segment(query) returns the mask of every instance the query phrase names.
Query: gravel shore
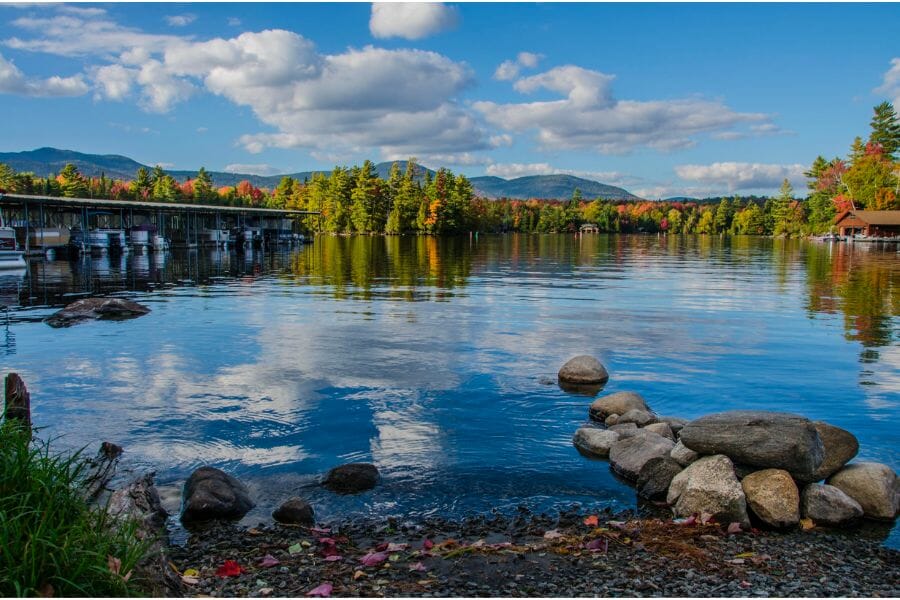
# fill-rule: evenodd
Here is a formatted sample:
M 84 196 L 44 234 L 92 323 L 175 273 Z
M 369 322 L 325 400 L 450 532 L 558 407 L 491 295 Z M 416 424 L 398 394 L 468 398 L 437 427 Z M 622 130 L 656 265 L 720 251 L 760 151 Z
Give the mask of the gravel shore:
M 851 597 L 900 597 L 900 551 L 883 547 L 880 537 L 865 531 L 842 532 L 818 528 L 784 533 L 756 530 L 729 535 L 719 524 L 677 524 L 666 518 L 638 518 L 632 513 L 590 515 L 572 511 L 553 517 L 520 511 L 515 517 L 499 515 L 455 521 L 429 519 L 417 522 L 343 523 L 313 529 L 270 524 L 248 529 L 220 523 L 192 533 L 184 546 L 172 547 L 172 563 L 184 575 L 186 596 L 305 596 L 311 592 L 339 596 L 386 597 L 608 596 Z

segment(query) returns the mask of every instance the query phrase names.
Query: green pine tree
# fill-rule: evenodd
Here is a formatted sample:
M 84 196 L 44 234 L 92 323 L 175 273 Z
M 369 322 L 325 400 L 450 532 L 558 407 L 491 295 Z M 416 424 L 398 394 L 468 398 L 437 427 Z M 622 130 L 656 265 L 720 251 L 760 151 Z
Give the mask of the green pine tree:
M 874 108 L 874 115 L 870 123 L 872 130 L 869 139 L 870 142 L 880 144 L 886 156 L 893 160 L 897 157 L 894 156 L 900 147 L 900 120 L 893 106 L 890 102 L 885 101 Z

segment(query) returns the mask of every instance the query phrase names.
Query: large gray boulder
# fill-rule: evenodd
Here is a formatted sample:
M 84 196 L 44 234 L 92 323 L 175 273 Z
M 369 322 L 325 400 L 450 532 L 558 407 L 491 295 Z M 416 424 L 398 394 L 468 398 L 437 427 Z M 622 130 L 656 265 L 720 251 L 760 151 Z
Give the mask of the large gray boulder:
M 679 440 L 669 455 L 683 467 L 686 467 L 696 461 L 699 457 L 698 453 L 695 452 L 684 446 L 684 444 Z
M 817 470 L 804 482 L 818 482 L 826 479 L 835 473 L 856 456 L 859 449 L 858 439 L 850 432 L 822 421 L 815 421 L 814 425 L 823 444 L 824 450 L 824 458 Z
M 786 413 L 759 411 L 731 411 L 705 416 L 690 422 L 681 430 L 680 439 L 685 446 L 701 454 L 723 454 L 735 462 L 760 468 L 778 468 L 786 470 L 796 479 L 807 480 L 820 467 L 824 457 L 824 446 L 814 424 L 804 417 Z
M 357 493 L 374 488 L 378 483 L 380 476 L 378 470 L 373 464 L 365 463 L 350 463 L 336 467 L 329 471 L 322 484 L 330 490 L 342 494 L 350 494 Z
M 592 403 L 589 410 L 590 418 L 596 421 L 603 422 L 610 415 L 615 414 L 621 416 L 631 410 L 639 410 L 647 412 L 651 412 L 643 397 L 634 392 L 626 391 L 618 392 L 599 398 Z
M 863 510 L 866 517 L 883 520 L 890 520 L 894 518 L 900 509 L 900 482 L 892 468 L 884 464 L 872 462 L 859 462 L 847 465 L 828 479 L 827 483 L 839 489 L 859 503 Z
M 829 526 L 838 526 L 850 523 L 863 516 L 864 512 L 859 503 L 838 488 L 827 484 L 811 483 L 804 488 L 801 494 L 801 514 L 806 518 L 812 519 L 814 523 Z
M 662 500 L 666 498 L 671 481 L 682 469 L 681 465 L 668 456 L 652 458 L 641 467 L 637 481 L 637 491 L 639 496 L 652 500 Z
M 611 430 L 588 427 L 583 427 L 578 429 L 573 437 L 573 443 L 580 452 L 590 457 L 607 458 L 609 454 L 610 447 L 619 440 L 619 434 Z
M 611 446 L 609 456 L 611 467 L 615 473 L 630 481 L 636 481 L 644 464 L 653 458 L 668 456 L 674 446 L 673 442 L 657 434 L 639 429 L 632 435 L 618 441 Z
M 214 467 L 201 467 L 193 472 L 184 485 L 181 519 L 184 524 L 220 519 L 240 519 L 255 505 L 246 486 L 235 478 Z
M 105 298 L 93 297 L 82 299 L 72 303 L 45 319 L 46 324 L 56 328 L 66 327 L 85 320 L 98 319 L 119 320 L 137 317 L 151 312 L 149 308 L 138 303 L 124 298 Z
M 779 469 L 766 469 L 751 473 L 741 480 L 741 485 L 750 509 L 766 525 L 777 528 L 784 528 L 793 526 L 798 524 L 800 519 L 800 494 L 795 482 L 787 471 Z
M 609 375 L 606 369 L 596 358 L 586 355 L 580 355 L 571 359 L 560 368 L 558 375 L 560 382 L 578 385 L 593 385 L 605 383 L 609 379 Z
M 732 461 L 725 455 L 714 455 L 701 458 L 690 465 L 673 478 L 666 499 L 667 503 L 673 506 L 673 513 L 679 517 L 687 517 L 693 515 L 710 514 L 717 522 L 725 524 L 738 522 L 744 527 L 749 527 L 746 498 L 740 483 L 735 476 Z

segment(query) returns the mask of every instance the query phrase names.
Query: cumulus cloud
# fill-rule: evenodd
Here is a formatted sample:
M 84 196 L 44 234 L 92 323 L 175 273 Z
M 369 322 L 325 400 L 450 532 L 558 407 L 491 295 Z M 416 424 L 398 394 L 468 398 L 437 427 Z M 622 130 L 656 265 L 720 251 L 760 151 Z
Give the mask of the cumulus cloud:
M 15 64 L 0 55 L 0 93 L 37 97 L 59 97 L 80 96 L 85 94 L 89 91 L 89 87 L 80 74 L 69 77 L 54 76 L 47 78 L 28 78 L 17 68 Z
M 497 163 L 489 165 L 486 169 L 486 174 L 507 179 L 536 175 L 546 175 L 559 174 L 570 175 L 599 182 L 616 185 L 629 185 L 641 181 L 641 179 L 618 171 L 598 171 L 567 169 L 555 167 L 548 163 Z
M 229 164 L 222 169 L 227 173 L 240 174 L 248 174 L 264 176 L 269 176 L 281 174 L 283 171 L 267 164 Z
M 768 115 L 757 113 L 738 113 L 720 102 L 695 98 L 658 101 L 633 101 L 616 99 L 612 92 L 613 76 L 571 65 L 567 65 L 516 81 L 513 88 L 526 95 L 542 89 L 560 94 L 561 100 L 502 104 L 484 101 L 472 104 L 489 123 L 506 131 L 521 132 L 536 130 L 537 140 L 542 147 L 550 149 L 591 149 L 604 153 L 623 153 L 642 147 L 666 151 L 694 146 L 698 135 L 726 131 L 743 124 L 765 123 L 770 120 Z
M 543 55 L 535 53 L 522 51 L 518 54 L 516 60 L 507 60 L 501 63 L 496 69 L 493 77 L 497 80 L 504 81 L 510 81 L 516 79 L 519 75 L 522 68 L 536 68 Z
M 370 31 L 374 37 L 379 38 L 399 37 L 410 40 L 417 40 L 454 28 L 458 22 L 458 14 L 456 8 L 439 3 L 397 3 L 373 3 L 369 25 Z
M 429 165 L 434 168 L 453 166 L 482 166 L 492 164 L 492 159 L 488 156 L 465 152 L 463 153 L 437 154 L 426 154 L 418 157 L 419 162 Z M 404 160 L 406 157 L 398 156 L 393 157 L 389 157 L 388 160 Z
M 896 107 L 900 107 L 900 58 L 893 58 L 891 61 L 891 67 L 883 76 L 883 80 L 882 85 L 875 89 L 874 92 L 888 97 Z
M 164 17 L 165 21 L 171 26 L 176 27 L 182 27 L 186 26 L 190 24 L 196 20 L 197 16 L 193 14 L 184 14 L 180 15 L 168 15 Z
M 675 166 L 675 172 L 681 179 L 732 192 L 743 190 L 777 189 L 786 177 L 796 187 L 801 186 L 805 180 L 804 173 L 805 167 L 801 164 L 791 164 L 787 165 L 739 162 L 718 162 L 707 165 L 690 164 Z

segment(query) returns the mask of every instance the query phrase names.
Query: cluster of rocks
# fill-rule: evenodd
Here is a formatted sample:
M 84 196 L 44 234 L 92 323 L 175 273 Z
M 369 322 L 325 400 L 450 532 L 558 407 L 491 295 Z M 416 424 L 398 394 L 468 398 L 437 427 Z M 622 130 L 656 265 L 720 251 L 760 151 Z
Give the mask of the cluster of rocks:
M 890 466 L 872 462 L 852 462 L 860 447 L 854 434 L 822 421 L 812 421 L 799 415 L 765 411 L 731 411 L 708 415 L 692 421 L 656 414 L 638 393 L 625 391 L 600 397 L 590 405 L 589 416 L 594 425 L 578 429 L 573 438 L 574 447 L 587 456 L 608 459 L 614 473 L 636 485 L 639 496 L 667 503 L 678 518 L 700 517 L 727 524 L 739 523 L 746 528 L 753 522 L 776 528 L 790 528 L 809 518 L 814 524 L 833 526 L 846 525 L 861 517 L 892 521 L 900 511 L 900 480 Z M 582 379 L 598 369 L 581 369 L 592 362 L 577 356 L 559 371 L 561 382 L 577 369 Z
M 216 468 L 205 466 L 194 471 L 184 485 L 181 518 L 182 522 L 187 525 L 214 520 L 239 520 L 255 506 L 248 487 L 234 477 Z M 322 480 L 322 485 L 333 492 L 341 494 L 354 494 L 374 488 L 381 477 L 376 467 L 368 463 L 350 463 L 332 468 Z M 294 495 L 276 508 L 272 515 L 275 520 L 282 523 L 311 526 L 315 523 L 315 512 L 309 502 Z

